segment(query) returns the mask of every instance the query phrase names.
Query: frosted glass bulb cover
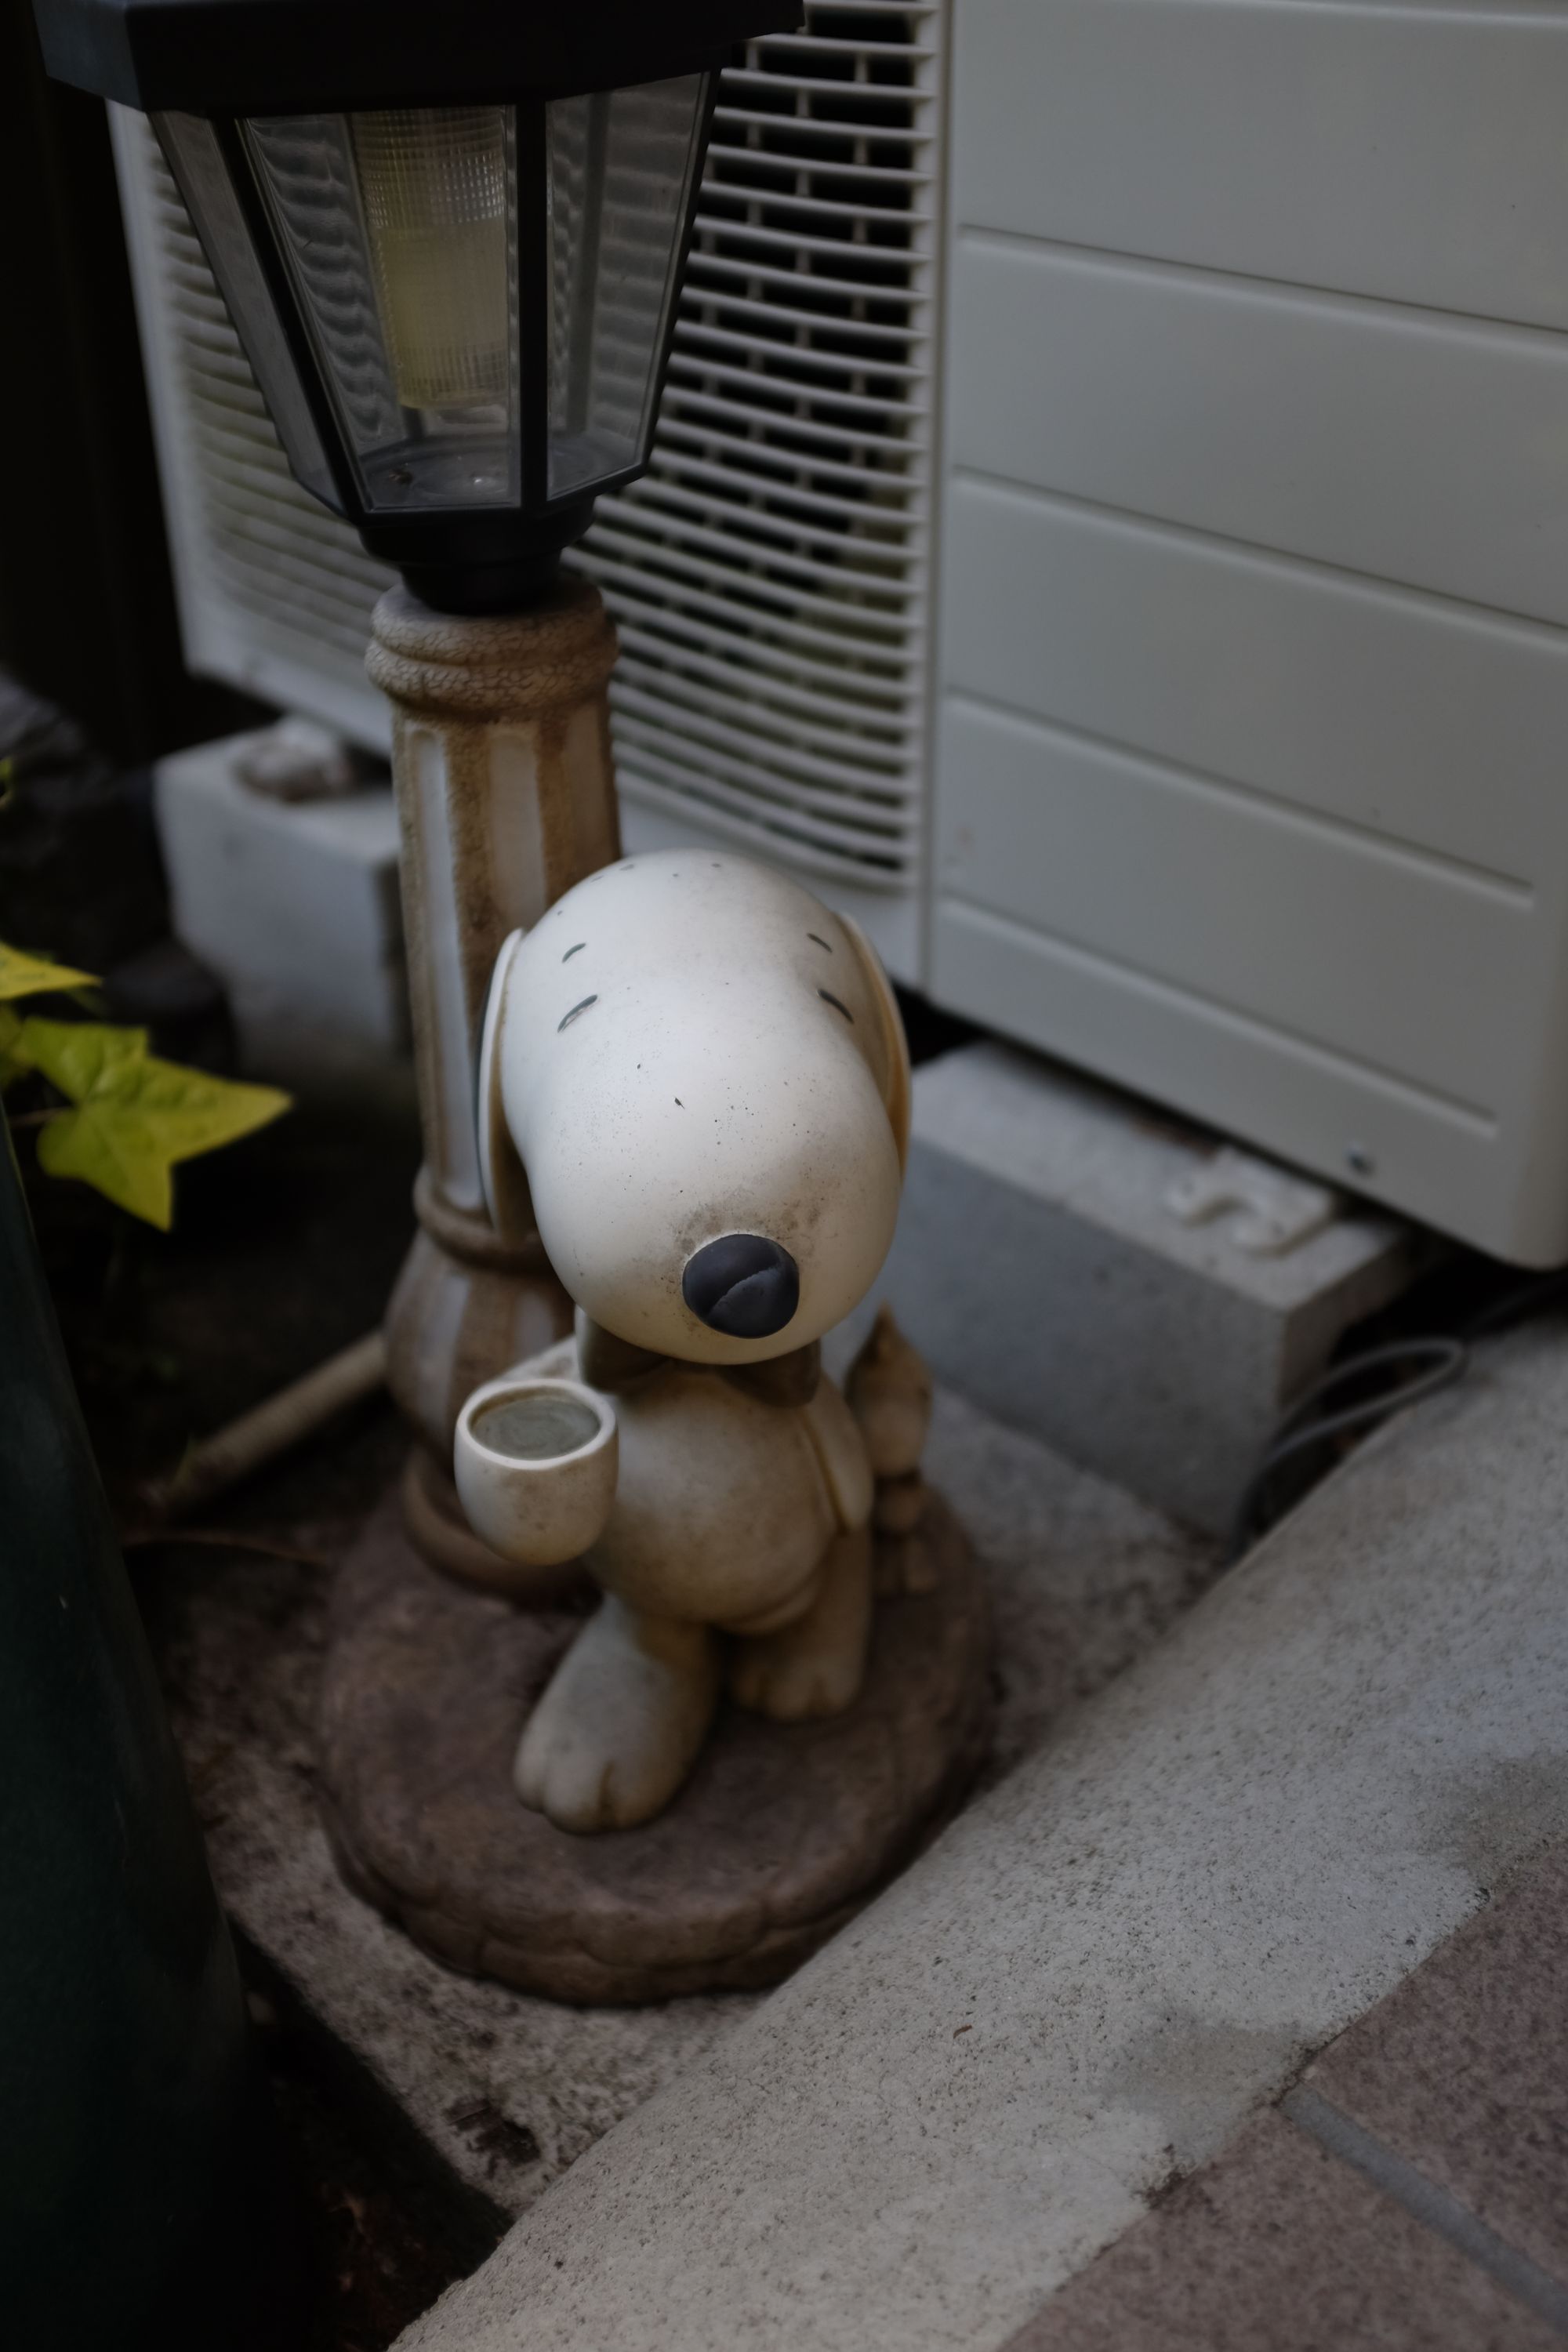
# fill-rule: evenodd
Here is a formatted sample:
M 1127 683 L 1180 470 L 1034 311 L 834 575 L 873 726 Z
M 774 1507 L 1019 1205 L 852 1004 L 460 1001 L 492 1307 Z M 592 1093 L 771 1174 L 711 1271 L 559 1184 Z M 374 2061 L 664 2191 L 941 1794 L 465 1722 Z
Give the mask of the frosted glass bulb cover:
M 509 213 L 514 208 L 510 110 L 497 107 L 372 112 L 351 118 L 382 322 L 397 399 L 413 410 L 506 405 L 510 383 Z

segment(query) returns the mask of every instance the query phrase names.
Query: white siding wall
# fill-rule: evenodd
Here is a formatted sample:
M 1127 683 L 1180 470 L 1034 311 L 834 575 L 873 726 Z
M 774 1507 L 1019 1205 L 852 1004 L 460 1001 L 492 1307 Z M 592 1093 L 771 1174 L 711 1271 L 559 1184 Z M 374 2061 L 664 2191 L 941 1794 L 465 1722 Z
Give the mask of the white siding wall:
M 1337 1177 L 1369 1156 L 1368 1190 L 1485 1247 L 1536 1263 L 1568 1255 L 1568 9 L 1341 5 L 1331 0 L 958 0 L 955 34 L 932 988 L 940 999 Z

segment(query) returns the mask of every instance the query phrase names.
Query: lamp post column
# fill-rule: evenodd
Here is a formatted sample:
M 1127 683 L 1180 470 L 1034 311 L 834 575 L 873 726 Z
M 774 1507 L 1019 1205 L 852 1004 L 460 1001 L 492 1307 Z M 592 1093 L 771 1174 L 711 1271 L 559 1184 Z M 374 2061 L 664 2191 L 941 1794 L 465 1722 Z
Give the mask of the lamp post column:
M 485 1213 L 475 1119 L 475 1077 L 488 988 L 500 946 L 513 929 L 531 927 L 566 888 L 617 856 L 619 842 L 605 688 L 618 646 L 598 593 L 582 581 L 558 580 L 521 613 L 471 617 L 435 612 L 398 585 L 375 608 L 367 669 L 394 708 L 393 762 L 402 834 L 402 880 L 424 1157 L 415 1197 L 419 1230 L 387 1309 L 388 1385 L 420 1439 L 405 1491 L 412 1533 L 437 1564 L 483 1578 L 487 1556 L 464 1524 L 449 1478 L 453 1423 L 473 1387 L 569 1328 L 571 1307 L 524 1219 L 503 1239 Z

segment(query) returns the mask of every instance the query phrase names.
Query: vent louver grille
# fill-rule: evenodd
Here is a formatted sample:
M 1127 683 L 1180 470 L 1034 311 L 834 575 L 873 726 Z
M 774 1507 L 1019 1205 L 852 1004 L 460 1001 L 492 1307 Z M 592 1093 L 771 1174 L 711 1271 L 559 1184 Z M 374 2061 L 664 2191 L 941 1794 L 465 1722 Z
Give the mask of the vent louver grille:
M 191 657 L 196 665 L 350 724 L 359 712 L 359 732 L 384 740 L 385 721 L 363 671 L 371 609 L 393 574 L 363 553 L 356 533 L 296 484 L 172 177 L 145 118 L 116 109 L 115 138 L 138 286 L 143 340 L 159 415 L 161 456 Z M 298 689 L 297 678 L 319 674 L 328 692 L 318 706 Z
M 757 42 L 723 78 L 653 464 L 645 478 L 601 506 L 574 564 L 600 584 L 620 626 L 624 655 L 611 691 L 618 770 L 626 796 L 828 879 L 905 894 L 918 886 L 921 851 L 942 8 L 873 0 L 808 0 L 805 30 Z M 356 535 L 295 486 L 155 141 L 141 117 L 121 116 L 115 132 L 139 285 L 192 660 L 384 741 L 385 719 L 362 677 L 370 609 L 390 575 L 361 551 Z
M 653 463 L 644 479 L 600 505 L 595 528 L 574 561 L 601 585 L 619 625 L 624 651 L 612 692 L 618 772 L 624 793 L 818 874 L 869 887 L 907 891 L 918 884 L 921 847 L 942 9 L 862 0 L 808 0 L 805 31 L 759 41 L 723 78 Z

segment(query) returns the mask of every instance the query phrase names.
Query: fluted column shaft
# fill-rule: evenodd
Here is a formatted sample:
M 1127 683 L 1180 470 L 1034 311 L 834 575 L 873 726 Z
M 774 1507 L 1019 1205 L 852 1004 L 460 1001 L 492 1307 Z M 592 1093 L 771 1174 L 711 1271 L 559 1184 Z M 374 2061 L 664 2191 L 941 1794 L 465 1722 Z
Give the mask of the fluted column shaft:
M 536 1241 L 502 1241 L 485 1215 L 474 1114 L 477 1060 L 489 979 L 500 944 L 513 929 L 531 926 L 566 888 L 617 855 L 618 833 L 605 688 L 618 647 L 598 593 L 584 583 L 561 581 L 527 611 L 505 616 L 463 617 L 435 613 L 399 585 L 377 604 L 367 668 L 394 707 L 393 762 L 402 835 L 402 884 L 425 1162 L 415 1196 L 420 1229 L 388 1308 L 389 1382 L 397 1402 L 445 1469 L 457 1412 L 472 1386 L 565 1329 L 571 1309 Z

